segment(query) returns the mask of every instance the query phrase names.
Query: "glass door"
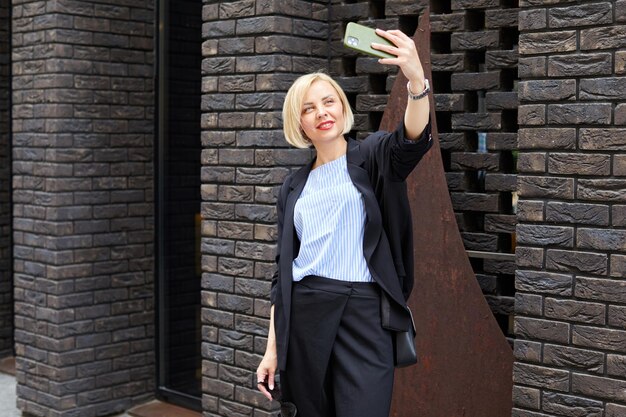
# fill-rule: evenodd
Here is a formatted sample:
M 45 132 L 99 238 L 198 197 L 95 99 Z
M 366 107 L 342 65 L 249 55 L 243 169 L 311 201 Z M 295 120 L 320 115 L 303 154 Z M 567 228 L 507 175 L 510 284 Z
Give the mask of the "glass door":
M 157 203 L 156 258 L 157 284 L 158 356 L 157 395 L 167 401 L 199 410 L 201 405 L 201 352 L 200 287 L 201 273 L 200 242 L 200 167 L 201 163 L 200 114 L 201 90 L 201 28 L 202 0 L 160 0 L 159 8 L 158 51 L 158 90 L 157 129 L 158 133 L 156 198 Z

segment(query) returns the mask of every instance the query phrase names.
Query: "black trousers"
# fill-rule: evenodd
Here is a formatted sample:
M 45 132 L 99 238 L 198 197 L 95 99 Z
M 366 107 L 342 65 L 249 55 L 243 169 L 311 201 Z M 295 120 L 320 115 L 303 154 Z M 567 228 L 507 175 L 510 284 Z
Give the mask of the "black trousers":
M 290 335 L 286 370 L 280 374 L 283 399 L 296 404 L 298 417 L 388 417 L 393 386 L 394 371 L 391 333 L 382 328 L 380 317 L 380 289 L 376 283 L 354 283 L 318 277 L 310 276 L 294 284 L 292 298 L 292 311 Z

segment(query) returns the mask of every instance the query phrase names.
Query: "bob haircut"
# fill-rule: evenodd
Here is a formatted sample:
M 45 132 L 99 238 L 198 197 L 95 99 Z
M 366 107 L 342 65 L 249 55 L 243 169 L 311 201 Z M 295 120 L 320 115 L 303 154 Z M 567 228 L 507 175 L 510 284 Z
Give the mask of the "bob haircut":
M 302 103 L 306 93 L 312 84 L 317 80 L 329 82 L 336 91 L 343 107 L 344 125 L 342 134 L 348 133 L 352 128 L 354 121 L 354 117 L 346 96 L 344 92 L 337 82 L 328 75 L 320 72 L 303 75 L 295 80 L 289 89 L 285 98 L 282 112 L 283 122 L 283 130 L 286 141 L 293 146 L 299 148 L 307 148 L 311 146 L 311 141 L 304 134 L 300 121 L 302 109 Z

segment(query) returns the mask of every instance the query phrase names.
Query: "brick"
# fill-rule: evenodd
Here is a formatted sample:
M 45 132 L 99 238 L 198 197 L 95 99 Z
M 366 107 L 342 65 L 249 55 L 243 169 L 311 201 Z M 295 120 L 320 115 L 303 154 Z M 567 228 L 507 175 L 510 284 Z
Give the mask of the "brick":
M 552 222 L 576 224 L 588 224 L 609 226 L 609 207 L 604 205 L 572 203 L 548 202 L 546 213 L 546 220 Z
M 519 55 L 517 50 L 506 50 L 502 51 L 485 51 L 485 66 L 488 70 L 509 69 L 513 69 L 517 68 L 519 59 Z
M 527 271 L 518 269 L 516 272 L 516 279 L 515 286 L 517 290 L 521 291 L 544 294 L 551 294 L 565 296 L 572 295 L 573 280 L 572 275 L 566 274 L 562 274 L 540 271 Z
M 513 404 L 517 406 L 538 410 L 540 401 L 540 392 L 538 389 L 520 386 L 513 386 Z
M 546 388 L 552 390 L 566 392 L 569 388 L 569 372 L 565 370 L 561 370 L 521 363 L 514 363 L 513 372 L 513 383 L 527 385 L 533 387 Z
M 596 154 L 590 155 L 581 155 L 577 153 L 550 153 L 548 160 L 548 172 L 551 174 L 578 175 L 599 176 L 609 176 L 611 169 L 610 165 L 611 155 Z
M 617 105 L 614 112 L 614 121 L 615 125 L 626 125 L 626 103 L 622 103 Z
M 603 413 L 603 402 L 574 396 L 548 392 L 544 392 L 542 399 L 542 410 L 549 413 L 553 413 L 563 415 L 567 415 L 583 417 L 602 417 Z
M 626 226 L 626 205 L 613 205 L 612 210 L 612 225 L 615 226 Z
M 544 304 L 545 316 L 548 318 L 593 324 L 605 324 L 605 307 L 603 304 L 582 302 L 569 300 L 561 300 L 553 298 L 546 298 Z
M 612 254 L 610 260 L 610 276 L 618 277 L 622 277 L 626 275 L 626 256 L 620 255 Z
M 537 125 L 541 126 L 546 124 L 546 106 L 542 104 L 538 104 L 534 105 L 522 105 L 518 107 L 518 123 L 521 125 Z
M 609 306 L 608 320 L 608 324 L 613 327 L 617 327 L 621 329 L 626 329 L 626 308 L 621 306 Z
M 521 79 L 530 78 L 543 77 L 547 76 L 547 57 L 543 56 L 539 56 L 529 57 L 519 56 L 519 63 L 518 74 Z
M 519 31 L 528 31 L 532 30 L 543 29 L 547 27 L 547 14 L 546 9 L 531 9 L 527 10 L 519 10 Z
M 581 43 L 579 47 L 583 50 L 595 50 L 619 48 L 624 48 L 626 45 L 626 26 L 615 25 L 611 26 L 587 29 L 580 30 Z
M 553 321 L 522 317 L 515 317 L 515 332 L 516 336 L 526 339 L 537 339 L 547 341 L 551 341 L 559 343 L 568 343 L 569 339 L 570 325 L 566 323 Z
M 524 153 L 519 155 L 517 163 L 517 169 L 519 173 L 542 173 L 546 171 L 546 154 L 542 153 Z
M 564 346 L 545 344 L 544 351 L 543 362 L 548 365 L 551 365 L 569 369 L 576 369 L 593 373 L 604 373 L 604 357 L 603 353 L 591 350 L 587 350 Z
M 453 73 L 451 77 L 451 88 L 456 91 L 473 90 L 485 90 L 498 89 L 500 86 L 500 72 L 482 72 L 480 73 Z
M 617 51 L 615 54 L 615 62 L 614 66 L 616 74 L 625 74 L 626 72 L 626 51 Z
M 622 417 L 626 415 L 626 407 L 616 404 L 611 403 L 607 403 L 605 409 L 605 417 Z
M 600 103 L 598 104 L 552 104 L 548 105 L 548 123 L 555 124 L 594 124 L 607 125 L 611 123 L 612 111 L 612 105 L 607 103 Z
M 493 170 L 499 170 L 499 155 L 495 154 L 481 153 L 453 153 L 451 161 L 451 169 L 454 170 L 478 169 Z
M 626 400 L 625 387 L 626 389 L 626 382 L 609 378 L 573 373 L 572 376 L 572 392 L 603 399 L 613 399 L 622 402 Z
M 283 53 L 288 54 L 305 53 L 309 53 L 311 49 L 311 43 L 308 39 L 297 38 L 289 36 L 266 36 L 264 37 L 259 37 L 255 38 L 255 52 L 260 54 L 271 53 Z
M 514 356 L 518 361 L 522 361 L 534 363 L 539 363 L 541 360 L 541 350 L 542 344 L 538 342 L 534 342 L 520 339 L 519 338 L 514 340 Z
M 582 128 L 580 131 L 580 135 L 579 142 L 581 149 L 588 150 L 626 150 L 626 129 L 604 129 Z
M 499 28 L 514 27 L 518 27 L 518 20 L 519 10 L 511 8 L 511 9 L 495 9 L 485 11 L 485 29 Z
M 292 29 L 292 20 L 285 17 L 277 16 L 262 16 L 258 17 L 246 18 L 237 20 L 236 34 L 239 36 L 246 35 L 261 34 L 266 35 L 270 33 L 290 33 Z
M 616 230 L 579 228 L 577 234 L 577 245 L 581 248 L 601 250 L 612 251 L 623 251 L 626 247 L 626 231 Z
M 219 5 L 219 18 L 224 20 L 229 19 L 237 18 L 246 17 L 254 15 L 255 8 L 254 1 L 250 0 L 245 0 L 228 3 L 224 3 Z
M 519 104 L 518 96 L 517 92 L 486 92 L 486 104 L 488 110 L 498 110 L 513 109 L 517 109 Z
M 626 371 L 626 356 L 621 355 L 607 354 L 607 374 L 612 376 L 616 376 L 621 377 Z
M 456 130 L 500 130 L 502 126 L 501 123 L 501 113 L 459 113 L 452 115 L 452 128 Z
M 452 33 L 451 38 L 451 47 L 452 51 L 477 50 L 481 50 L 490 48 L 492 49 L 498 46 L 499 38 L 499 31 L 490 31 L 477 32 L 464 32 Z
M 517 222 L 516 216 L 512 215 L 505 215 L 485 214 L 485 224 L 484 229 L 489 232 L 510 233 L 515 232 L 515 226 Z
M 518 314 L 522 314 L 526 316 L 541 316 L 542 312 L 542 300 L 541 296 L 537 295 L 520 293 L 516 293 L 515 298 L 515 302 L 514 311 Z
M 573 27 L 608 24 L 612 23 L 612 7 L 610 2 L 586 4 L 573 6 L 550 8 L 548 14 L 550 27 L 554 28 Z
M 575 296 L 584 299 L 595 300 L 607 302 L 621 302 L 621 301 L 626 293 L 626 283 L 619 281 L 607 279 L 587 278 L 580 277 L 576 279 L 576 285 Z
M 256 260 L 270 260 L 274 259 L 275 251 L 275 246 L 269 244 L 245 242 L 237 242 L 235 249 L 235 256 L 245 258 Z
M 542 54 L 568 52 L 576 51 L 576 31 L 555 31 L 553 32 L 527 33 L 521 33 L 519 39 L 519 50 L 521 55 Z
M 461 234 L 466 250 L 474 250 L 492 252 L 497 250 L 497 237 L 489 234 L 481 233 L 469 233 L 465 232 Z
M 626 94 L 626 77 L 616 77 L 612 78 L 584 79 L 580 81 L 580 99 L 603 100 L 612 100 L 610 99 L 618 100 Z
M 517 207 L 517 216 L 519 221 L 543 221 L 544 217 L 544 207 L 545 205 L 543 201 L 535 201 L 519 200 Z
M 573 247 L 573 228 L 565 227 L 521 224 L 516 227 L 517 240 L 518 244 L 527 245 L 554 246 Z
M 487 173 L 485 177 L 485 191 L 516 191 L 517 187 L 517 176 L 513 174 L 509 174 Z
M 435 97 L 436 107 L 436 111 L 464 111 L 464 100 L 465 98 L 463 94 L 436 94 Z
M 613 69 L 612 56 L 608 53 L 600 53 L 596 54 L 589 54 L 553 56 L 548 57 L 548 76 L 553 77 L 571 77 L 580 76 L 603 75 L 607 75 L 611 74 Z
M 622 22 L 626 21 L 626 2 L 623 0 L 618 0 L 615 4 L 614 9 L 615 7 L 615 20 L 618 22 Z
M 518 268 L 525 268 L 525 267 L 538 269 L 542 267 L 544 258 L 543 249 L 539 248 L 535 248 L 525 247 L 516 246 L 516 264 Z
M 494 0 L 451 0 L 451 8 L 454 12 L 454 10 L 459 10 L 469 8 L 479 9 L 484 8 L 491 8 L 499 6 L 498 1 Z
M 572 179 L 552 177 L 541 177 L 519 176 L 518 179 L 518 188 L 520 196 L 527 197 L 543 197 L 567 199 L 573 199 L 574 184 Z
M 435 14 L 431 15 L 431 30 L 433 33 L 450 32 L 454 32 L 461 31 L 465 28 L 464 23 L 465 12 L 463 10 L 462 12 L 441 14 Z
M 456 210 L 469 210 L 489 212 L 499 212 L 499 202 L 495 195 L 489 195 L 473 193 L 451 193 L 452 203 Z
M 566 149 L 574 149 L 576 145 L 576 130 L 572 128 L 532 128 L 528 129 L 519 129 L 519 145 L 520 149 L 557 149 L 561 150 Z
M 587 200 L 595 200 L 621 202 L 626 200 L 626 194 L 623 193 L 626 191 L 626 182 L 623 180 L 586 180 L 581 179 L 578 183 L 577 192 L 580 199 Z
M 232 258 L 220 257 L 218 261 L 218 272 L 222 274 L 237 276 L 250 277 L 253 275 L 253 263 L 249 261 L 240 259 Z M 241 300 L 242 305 L 244 305 L 248 302 L 245 300 Z
M 548 249 L 546 259 L 546 268 L 551 270 L 562 271 L 570 271 L 580 273 L 584 273 L 600 275 L 605 275 L 607 272 L 607 255 L 587 252 L 579 252 L 552 249 Z

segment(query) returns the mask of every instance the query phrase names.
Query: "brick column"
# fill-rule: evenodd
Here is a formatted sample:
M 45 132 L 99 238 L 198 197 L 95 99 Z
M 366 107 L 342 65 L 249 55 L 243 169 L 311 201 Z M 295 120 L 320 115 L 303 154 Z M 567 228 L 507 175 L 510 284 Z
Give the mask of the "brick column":
M 0 358 L 12 355 L 13 351 L 13 310 L 11 264 L 11 206 L 10 202 L 11 184 L 10 144 L 9 95 L 11 81 L 9 76 L 10 72 L 10 61 L 9 4 L 8 0 L 2 0 L 0 4 Z
M 13 1 L 13 127 L 15 318 L 18 408 L 35 416 L 76 416 L 87 417 L 115 414 L 154 394 L 153 326 L 153 205 L 152 201 L 153 83 L 153 4 L 151 0 L 115 1 L 19 1 Z
M 626 284 L 626 159 L 623 154 L 626 147 L 626 0 L 577 2 L 539 6 L 541 2 L 520 1 L 520 73 L 519 190 L 520 200 L 518 208 L 516 298 L 514 392 L 514 416 L 522 417 L 555 415 L 613 417 L 626 415 L 626 302 Z
M 204 416 L 252 415 L 270 417 L 269 402 L 257 391 L 254 373 L 265 349 L 268 326 L 270 281 L 274 271 L 276 228 L 275 200 L 278 187 L 292 168 L 306 162 L 311 156 L 309 150 L 289 149 L 282 135 L 280 115 L 286 90 L 298 75 L 327 67 L 328 44 L 327 5 L 325 1 L 244 0 L 233 2 L 205 0 L 203 8 L 203 33 L 202 164 L 202 308 L 203 404 Z

